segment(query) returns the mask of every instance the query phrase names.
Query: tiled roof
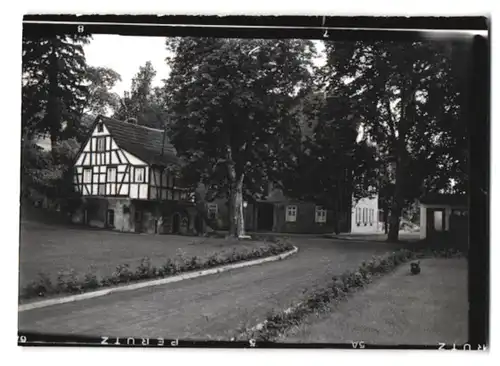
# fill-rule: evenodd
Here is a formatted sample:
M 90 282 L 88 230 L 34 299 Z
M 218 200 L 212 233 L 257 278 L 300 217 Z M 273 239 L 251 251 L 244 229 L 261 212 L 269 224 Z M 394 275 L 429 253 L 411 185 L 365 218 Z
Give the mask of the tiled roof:
M 173 164 L 180 164 L 175 149 L 166 136 L 164 141 L 164 130 L 155 129 L 106 117 L 100 115 L 100 118 L 111 134 L 113 138 L 119 147 L 136 156 L 150 165 L 158 165 L 165 166 Z

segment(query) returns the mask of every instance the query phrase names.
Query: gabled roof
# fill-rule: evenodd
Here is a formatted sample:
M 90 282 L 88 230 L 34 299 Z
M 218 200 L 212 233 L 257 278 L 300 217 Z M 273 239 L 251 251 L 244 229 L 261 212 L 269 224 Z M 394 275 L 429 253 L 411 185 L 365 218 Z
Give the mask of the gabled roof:
M 147 127 L 102 116 L 98 116 L 98 120 L 102 121 L 119 147 L 136 156 L 145 162 L 151 165 L 159 165 L 164 166 L 181 163 L 177 157 L 175 148 L 168 140 L 167 136 L 164 136 L 165 132 L 161 130 Z

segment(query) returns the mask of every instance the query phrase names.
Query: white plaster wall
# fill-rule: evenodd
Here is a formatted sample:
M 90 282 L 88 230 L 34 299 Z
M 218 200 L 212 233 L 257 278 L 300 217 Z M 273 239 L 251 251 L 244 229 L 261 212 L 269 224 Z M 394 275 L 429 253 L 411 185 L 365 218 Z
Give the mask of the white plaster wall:
M 445 210 L 444 217 L 444 230 L 448 232 L 450 225 L 450 218 L 452 211 L 453 207 L 449 205 L 424 204 L 420 204 L 420 238 L 422 239 L 426 238 L 427 232 L 426 234 L 427 208 L 432 208 L 443 209 Z
M 127 159 L 131 165 L 142 165 L 140 166 L 148 165 L 145 162 L 140 159 L 136 157 L 130 153 L 124 150 L 120 150 Z
M 354 200 L 351 214 L 351 233 L 375 233 L 380 231 L 380 225 L 378 225 L 378 195 L 376 195 L 372 198 L 364 198 L 360 199 L 357 203 Z M 362 221 L 359 226 L 357 226 L 356 217 L 356 209 L 361 207 L 361 211 L 364 208 L 368 209 L 368 214 L 370 209 L 373 209 L 373 221 L 371 227 L 369 223 L 365 226 Z
M 425 205 L 421 204 L 420 207 L 420 239 L 425 239 L 426 235 L 426 224 L 427 218 L 426 216 L 427 212 L 426 208 L 427 208 Z
M 147 199 L 148 197 L 148 185 L 146 184 L 140 184 L 139 189 L 139 198 L 143 199 Z

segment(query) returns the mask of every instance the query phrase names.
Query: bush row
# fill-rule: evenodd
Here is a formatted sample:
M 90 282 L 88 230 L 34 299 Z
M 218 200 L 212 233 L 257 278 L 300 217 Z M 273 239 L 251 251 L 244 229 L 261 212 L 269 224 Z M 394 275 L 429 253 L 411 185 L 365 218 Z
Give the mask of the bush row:
M 373 257 L 368 261 L 364 261 L 358 269 L 354 271 L 346 271 L 342 275 L 332 277 L 332 280 L 326 287 L 316 290 L 293 308 L 283 311 L 277 311 L 267 316 L 262 328 L 258 329 L 248 330 L 239 336 L 240 339 L 252 339 L 264 341 L 268 341 L 279 336 L 288 329 L 299 324 L 307 316 L 313 313 L 328 310 L 330 302 L 341 300 L 350 292 L 371 282 L 373 276 L 377 276 L 391 271 L 400 264 L 413 260 L 426 257 L 443 257 L 448 258 L 462 256 L 461 252 L 455 249 L 425 250 L 411 251 L 406 249 L 402 249 L 382 257 Z
M 233 248 L 232 252 L 215 253 L 207 258 L 202 258 L 195 256 L 190 257 L 182 253 L 175 259 L 169 259 L 160 267 L 153 266 L 149 257 L 144 257 L 133 271 L 128 264 L 120 264 L 110 276 L 98 278 L 92 268 L 82 277 L 78 276 L 74 270 L 62 271 L 58 273 L 55 284 L 47 274 L 40 273 L 38 279 L 31 282 L 21 290 L 20 297 L 24 299 L 59 294 L 75 294 L 106 287 L 149 279 L 161 278 L 195 270 L 206 269 L 222 265 L 276 255 L 295 248 L 287 241 L 282 240 L 249 250 Z

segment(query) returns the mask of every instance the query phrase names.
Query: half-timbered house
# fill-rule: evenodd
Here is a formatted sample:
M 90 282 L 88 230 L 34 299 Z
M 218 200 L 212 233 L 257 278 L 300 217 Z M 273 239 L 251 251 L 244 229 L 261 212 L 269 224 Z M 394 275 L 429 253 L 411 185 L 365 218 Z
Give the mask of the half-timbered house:
M 173 146 L 169 143 L 165 131 L 146 127 L 105 117 L 99 115 L 93 125 L 88 139 L 82 146 L 74 166 L 74 189 L 81 194 L 83 203 L 72 218 L 74 222 L 96 227 L 105 227 L 125 232 L 170 233 L 184 233 L 194 230 L 195 209 L 188 190 L 182 186 L 182 182 L 175 169 L 180 163 Z

